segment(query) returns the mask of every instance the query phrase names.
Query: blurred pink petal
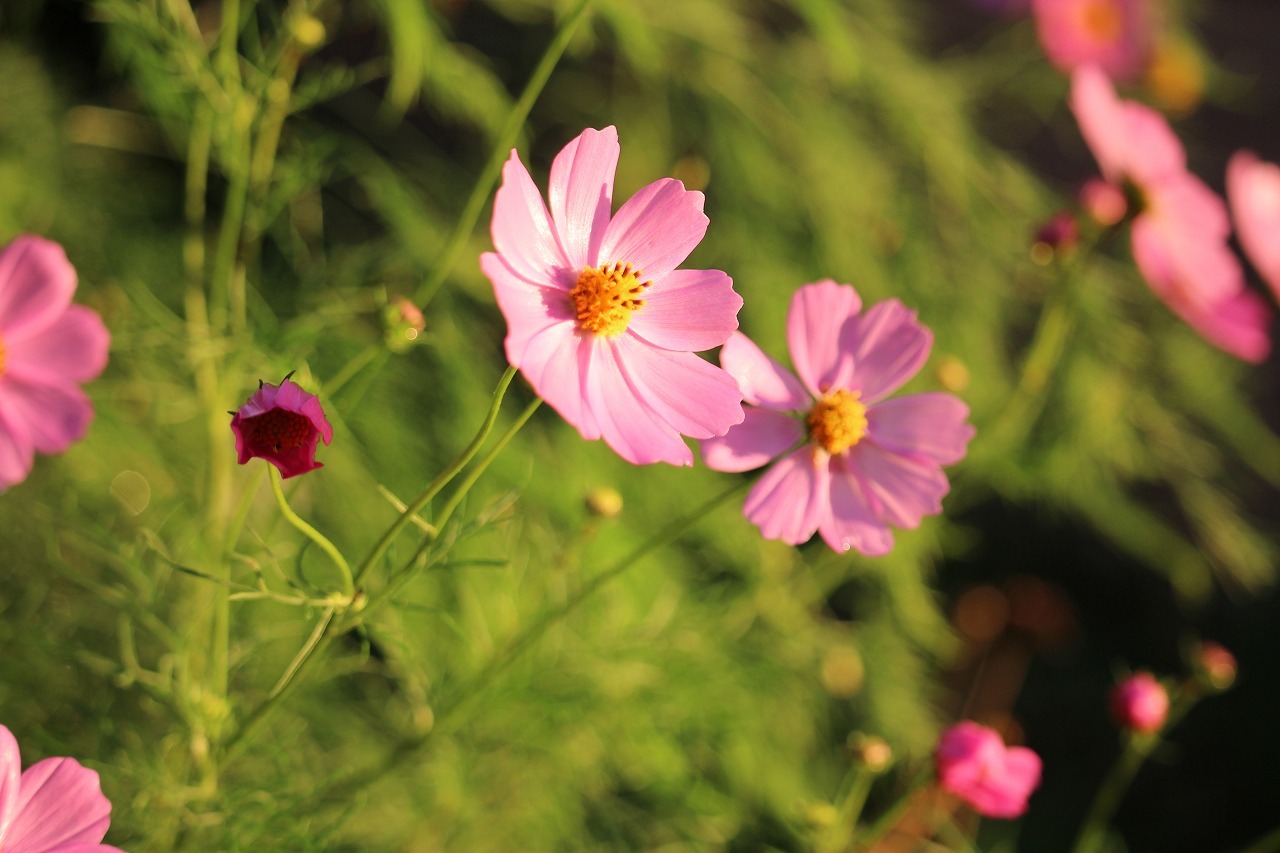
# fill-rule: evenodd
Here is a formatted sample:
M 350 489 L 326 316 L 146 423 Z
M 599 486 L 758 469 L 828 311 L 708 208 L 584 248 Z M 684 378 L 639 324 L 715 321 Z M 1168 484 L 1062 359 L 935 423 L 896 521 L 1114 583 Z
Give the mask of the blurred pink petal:
M 1103 179 L 1092 178 L 1083 185 L 1079 193 L 1079 203 L 1084 212 L 1097 224 L 1103 227 L 1110 227 L 1121 222 L 1128 211 L 1128 202 L 1121 189 Z
M 499 254 L 516 274 L 535 281 L 553 281 L 556 271 L 568 265 L 557 234 L 540 193 L 513 149 L 503 168 L 503 182 L 495 196 L 491 230 L 492 241 Z
M 847 380 L 849 386 L 860 390 L 865 404 L 872 404 L 898 389 L 917 373 L 927 360 L 933 341 L 932 334 L 917 321 L 915 311 L 908 309 L 897 300 L 890 299 L 877 304 L 867 311 L 850 320 L 843 332 L 840 343 L 841 348 L 852 354 L 853 375 Z
M 0 371 L 28 381 L 54 383 L 87 381 L 98 376 L 106 366 L 109 334 L 97 313 L 82 306 L 70 305 L 63 314 L 51 323 L 32 334 L 7 338 L 4 361 Z
M 5 838 L 17 810 L 20 788 L 21 765 L 20 750 L 15 737 L 6 727 L 0 725 L 0 840 Z
M 52 323 L 66 311 L 76 288 L 76 274 L 61 245 L 29 234 L 17 237 L 0 252 L 0 338 L 8 349 L 11 341 L 34 334 Z
M 587 129 L 563 148 L 553 161 L 549 179 L 549 195 L 550 207 L 570 268 L 598 265 L 599 246 L 609 223 L 614 178 L 620 151 L 616 128 L 611 126 L 601 130 Z M 633 258 L 626 258 L 641 267 Z
M 679 180 L 664 178 L 645 186 L 623 204 L 609 225 L 599 250 L 600 262 L 626 261 L 639 268 L 646 279 L 656 282 L 674 270 L 702 240 L 710 221 L 703 212 L 704 198 L 702 193 L 686 190 Z
M 701 441 L 701 448 L 704 461 L 712 469 L 729 472 L 741 472 L 761 467 L 803 439 L 806 434 L 802 422 L 792 415 L 768 409 L 752 407 L 746 410 L 744 422 L 732 428 L 723 436 Z
M 1057 68 L 1068 72 L 1080 66 L 1096 65 L 1114 79 L 1125 80 L 1132 79 L 1141 71 L 1150 54 L 1154 33 L 1154 21 L 1146 0 L 1034 0 L 1033 10 L 1041 43 L 1046 55 Z
M 1183 147 L 1163 116 L 1148 106 L 1119 99 L 1111 82 L 1097 66 L 1085 66 L 1076 70 L 1072 77 L 1070 104 L 1085 140 L 1106 179 L 1113 184 L 1121 184 L 1127 179 L 1140 184 L 1171 174 L 1185 171 L 1185 155 Z
M 1113 716 L 1122 728 L 1141 733 L 1153 733 L 1163 727 L 1168 715 L 1170 704 L 1168 692 L 1150 672 L 1138 672 L 1122 680 L 1114 687 L 1109 696 L 1110 708 Z
M 798 412 L 807 409 L 813 400 L 795 376 L 769 357 L 744 334 L 735 331 L 721 349 L 720 360 L 725 370 L 737 381 L 747 403 L 764 408 Z
M 27 435 L 35 451 L 46 454 L 61 453 L 83 437 L 94 415 L 92 404 L 77 384 L 46 385 L 25 383 L 12 377 L 2 377 L 0 381 L 0 411 L 8 423 L 25 423 Z
M 923 456 L 941 465 L 954 464 L 962 459 L 976 430 L 966 422 L 970 410 L 960 399 L 946 393 L 925 393 L 886 400 L 869 407 L 867 412 L 868 436 L 877 446 L 894 453 Z
M 1012 818 L 1025 813 L 1030 795 L 1040 783 L 1041 761 L 1034 752 L 1024 747 L 1006 748 L 999 734 L 993 730 L 970 721 L 962 721 L 942 733 L 934 756 L 940 786 L 960 798 L 985 817 Z
M 834 550 L 841 553 L 854 549 L 867 556 L 880 556 L 892 550 L 894 540 L 892 532 L 872 507 L 859 473 L 844 457 L 833 457 L 830 463 L 831 482 L 830 503 L 828 514 L 820 524 L 820 532 L 825 542 Z
M 633 315 L 630 327 L 638 336 L 654 346 L 669 350 L 697 352 L 721 345 L 738 328 L 737 315 L 744 301 L 733 289 L 732 279 L 720 270 L 677 270 L 656 281 L 645 291 L 645 307 Z
M 3 407 L 0 405 L 0 490 L 6 489 L 24 480 L 31 470 L 34 460 L 34 448 L 30 428 L 26 421 L 18 421 L 6 416 Z
M 1238 237 L 1245 254 L 1280 300 L 1280 166 L 1259 160 L 1251 151 L 1238 151 L 1229 162 L 1227 172 L 1227 194 Z
M 887 451 L 871 441 L 863 441 L 850 451 L 850 467 L 859 472 L 880 518 L 898 528 L 911 529 L 918 527 L 923 517 L 941 512 L 941 500 L 949 489 L 948 480 L 936 463 L 921 457 L 912 457 Z
M 82 766 L 72 758 L 49 758 L 32 765 L 22 775 L 18 811 L 0 845 L 6 853 L 54 853 L 66 845 L 95 844 L 101 841 L 109 825 L 111 804 L 101 792 L 97 773 Z
M 587 403 L 591 408 L 604 440 L 624 459 L 634 464 L 648 464 L 660 461 L 679 466 L 693 465 L 692 452 L 672 426 L 659 418 L 627 382 L 625 372 L 613 341 L 601 338 L 591 340 L 591 360 L 586 377 Z
M 235 438 L 239 464 L 245 464 L 253 458 L 261 458 L 274 465 L 284 480 L 323 467 L 315 458 L 318 443 L 322 439 L 327 447 L 332 441 L 333 431 L 316 396 L 305 392 L 287 377 L 278 385 L 265 383 L 233 414 L 230 426 Z
M 843 387 L 853 366 L 852 354 L 843 344 L 842 335 L 847 320 L 856 317 L 861 307 L 861 301 L 854 289 L 828 279 L 800 288 L 792 298 L 787 319 L 788 345 L 796 373 L 811 393 L 817 398 L 833 387 Z
M 780 459 L 766 471 L 749 493 L 744 506 L 744 513 L 748 520 L 760 527 L 761 535 L 769 539 L 777 539 L 791 545 L 801 544 L 812 536 L 825 516 L 829 505 L 830 476 L 825 459 L 813 447 L 803 447 Z
M 621 367 L 634 394 L 676 433 L 699 439 L 708 439 L 724 433 L 724 425 L 740 424 L 744 416 L 741 391 L 731 376 L 693 353 L 656 349 L 633 337 L 621 336 L 612 343 Z

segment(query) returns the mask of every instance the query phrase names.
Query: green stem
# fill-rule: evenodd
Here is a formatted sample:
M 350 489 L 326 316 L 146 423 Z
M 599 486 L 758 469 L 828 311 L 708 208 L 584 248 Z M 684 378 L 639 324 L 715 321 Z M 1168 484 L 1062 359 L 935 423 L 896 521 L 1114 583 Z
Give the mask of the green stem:
M 332 400 L 339 391 L 343 387 L 374 359 L 383 349 L 382 344 L 370 344 L 347 363 L 334 377 L 324 384 L 324 392 Z
M 503 165 L 530 111 L 567 46 L 577 25 L 593 0 L 578 0 L 577 4 L 566 16 L 496 138 L 494 148 L 471 194 L 437 263 L 416 295 L 416 301 L 423 307 L 432 300 L 452 269 L 474 229 L 490 193 L 497 180 Z
M 344 592 L 349 603 L 355 592 L 355 584 L 350 566 L 340 552 L 332 542 L 294 512 L 288 504 L 281 485 L 282 478 L 275 466 L 271 466 L 270 475 L 273 492 L 282 514 L 293 526 L 323 549 L 340 571 L 342 578 Z
M 516 368 L 509 366 L 502 376 L 493 394 L 491 405 L 487 415 L 475 437 L 456 459 L 433 480 L 428 486 L 401 514 L 382 536 L 356 570 L 354 579 L 358 584 L 373 566 L 379 562 L 396 537 L 417 513 L 445 487 L 474 457 L 487 438 L 497 418 L 505 393 L 516 372 Z
M 865 830 L 855 838 L 855 850 L 869 850 L 896 825 L 908 808 L 916 793 L 934 779 L 934 767 L 930 764 L 924 767 L 911 782 L 896 802 Z
M 831 853 L 846 849 L 848 839 L 853 835 L 857 822 L 875 779 L 879 774 L 861 764 L 850 769 L 850 776 L 844 787 L 844 792 L 839 801 L 836 819 L 825 833 L 819 848 L 824 853 Z

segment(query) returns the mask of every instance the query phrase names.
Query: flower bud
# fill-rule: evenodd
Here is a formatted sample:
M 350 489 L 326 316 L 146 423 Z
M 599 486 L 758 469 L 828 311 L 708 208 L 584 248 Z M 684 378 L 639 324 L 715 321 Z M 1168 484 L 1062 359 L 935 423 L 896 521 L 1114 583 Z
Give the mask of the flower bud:
M 617 490 L 610 487 L 598 487 L 588 493 L 585 500 L 586 509 L 592 515 L 602 518 L 613 518 L 620 514 L 623 509 L 623 498 Z
M 1216 642 L 1208 641 L 1200 645 L 1195 662 L 1197 676 L 1204 685 L 1216 691 L 1227 690 L 1234 682 L 1238 669 L 1236 659 L 1232 653 Z
M 386 330 L 385 335 L 387 345 L 393 352 L 404 352 L 419 338 L 420 334 L 425 328 L 425 318 L 418 306 L 406 297 L 396 297 L 386 307 L 383 313 Z
M 1124 193 L 1121 189 L 1103 179 L 1095 178 L 1084 183 L 1079 193 L 1079 205 L 1087 216 L 1100 227 L 1108 228 L 1121 222 L 1128 211 L 1128 203 Z
M 1169 697 L 1164 687 L 1148 672 L 1139 672 L 1128 677 L 1115 686 L 1110 695 L 1110 705 L 1113 716 L 1122 728 L 1139 733 L 1152 733 L 1158 731 L 1165 723 L 1169 708 Z
M 1032 259 L 1042 265 L 1050 262 L 1055 255 L 1069 253 L 1079 243 L 1079 227 L 1074 215 L 1066 210 L 1054 215 L 1037 230 L 1032 248 Z
M 893 755 L 890 745 L 882 738 L 860 732 L 854 732 L 849 735 L 847 742 L 852 760 L 860 764 L 873 773 L 879 773 L 886 769 L 892 761 Z

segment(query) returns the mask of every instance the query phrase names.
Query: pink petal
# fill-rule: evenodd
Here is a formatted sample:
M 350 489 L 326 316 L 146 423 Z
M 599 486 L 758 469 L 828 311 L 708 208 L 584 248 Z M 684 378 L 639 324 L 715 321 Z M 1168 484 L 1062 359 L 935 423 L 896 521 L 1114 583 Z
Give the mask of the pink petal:
M 1227 194 L 1240 243 L 1246 255 L 1280 300 L 1280 166 L 1259 160 L 1251 151 L 1239 151 L 1230 159 L 1227 171 Z
M 586 339 L 591 347 L 591 356 L 586 378 L 587 403 L 603 438 L 622 458 L 634 464 L 649 464 L 660 461 L 681 466 L 693 465 L 692 453 L 675 429 L 657 416 L 628 383 L 614 340 L 595 336 Z
M 734 332 L 725 343 L 720 354 L 721 365 L 735 378 L 747 403 L 771 409 L 801 412 L 806 411 L 812 406 L 813 400 L 793 374 L 763 353 L 757 345 L 741 332 Z
M 627 262 L 638 268 L 641 279 L 656 282 L 665 277 L 684 261 L 705 235 L 709 220 L 703 212 L 704 196 L 699 192 L 686 190 L 680 181 L 666 178 L 654 182 L 642 188 L 624 204 L 610 222 L 599 250 L 598 263 Z
M 787 318 L 787 338 L 793 364 L 800 379 L 816 398 L 835 387 L 843 387 L 851 369 L 850 354 L 841 348 L 842 334 L 846 321 L 855 316 L 861 308 L 861 300 L 853 287 L 828 279 L 800 287 L 792 298 Z
M 946 393 L 927 393 L 888 399 L 867 408 L 866 414 L 868 425 L 867 438 L 886 450 L 899 454 L 920 456 L 942 465 L 954 464 L 964 457 L 969 442 L 975 434 L 974 428 L 965 422 L 970 410 L 960 399 Z
M 830 511 L 820 524 L 820 531 L 825 542 L 834 550 L 841 553 L 854 549 L 867 556 L 878 556 L 890 552 L 894 543 L 892 532 L 873 509 L 864 484 L 850 464 L 846 453 L 830 459 Z
M 743 422 L 733 427 L 723 436 L 707 439 L 701 442 L 702 459 L 712 469 L 728 472 L 739 472 L 759 468 L 805 438 L 805 426 L 797 418 L 781 412 L 754 407 L 746 409 Z
M 521 276 L 500 256 L 494 253 L 483 253 L 480 258 L 481 269 L 494 286 L 495 296 L 508 327 L 505 346 L 508 361 L 514 366 L 523 367 L 526 359 L 525 352 L 531 340 L 548 328 L 567 325 L 571 331 L 575 318 L 571 301 L 564 290 L 536 284 Z
M 616 128 L 611 126 L 601 130 L 587 129 L 562 149 L 553 162 L 549 182 L 549 197 L 552 216 L 556 224 L 569 265 L 575 272 L 589 266 L 598 266 L 599 247 L 608 227 L 614 178 L 620 151 Z
M 916 313 L 892 298 L 879 303 L 846 324 L 839 345 L 842 351 L 852 354 L 853 373 L 844 386 L 861 392 L 862 402 L 867 405 L 873 404 L 899 388 L 915 375 L 927 360 L 933 341 L 932 332 L 917 322 Z
M 744 301 L 733 289 L 732 279 L 720 270 L 676 270 L 654 283 L 644 293 L 644 307 L 632 314 L 629 329 L 655 346 L 670 350 L 696 352 L 722 345 L 738 327 L 737 314 Z
M 1090 29 L 1082 20 L 1083 5 L 1098 0 L 1035 0 L 1033 6 L 1039 37 L 1045 53 L 1055 66 L 1065 71 L 1087 64 L 1097 64 L 1110 76 L 1117 79 L 1130 79 L 1140 71 L 1149 54 L 1153 26 L 1146 12 L 1146 0 L 1107 0 L 1107 4 L 1120 19 L 1120 26 L 1115 34 L 1102 34 Z
M 614 341 L 614 353 L 632 391 L 656 416 L 680 434 L 700 439 L 723 435 L 733 426 L 743 421 L 742 394 L 733 378 L 726 372 L 691 353 L 657 349 L 630 335 L 622 335 Z
M 586 400 L 587 390 L 586 377 L 592 351 L 591 338 L 579 336 L 569 324 L 562 324 L 545 328 L 530 340 L 519 366 L 532 388 L 587 440 L 601 438 L 600 430 Z
M 1273 314 L 1264 299 L 1252 291 L 1243 290 L 1206 308 L 1185 310 L 1180 306 L 1174 306 L 1175 311 L 1206 340 L 1229 354 L 1248 362 L 1257 364 L 1267 360 L 1271 347 L 1269 330 Z
M 941 499 L 949 490 L 948 481 L 936 463 L 927 460 L 900 455 L 879 447 L 874 442 L 864 440 L 848 452 L 850 469 L 857 471 L 881 519 L 897 527 L 911 529 L 917 527 L 924 516 L 940 513 Z
M 1142 186 L 1170 175 L 1186 172 L 1186 161 L 1184 148 L 1163 115 L 1146 105 L 1122 100 L 1121 116 L 1126 137 L 1126 173 L 1136 183 Z
M 25 421 L 15 422 L 0 406 L 0 492 L 5 490 L 23 481 L 29 473 L 34 463 L 34 449 L 29 429 Z
M 64 845 L 95 844 L 101 841 L 109 825 L 111 805 L 100 789 L 98 774 L 70 758 L 49 758 L 32 765 L 22 775 L 18 812 L 3 842 L 4 853 L 43 853 L 60 849 Z
M 805 446 L 779 460 L 767 470 L 750 492 L 744 506 L 744 516 L 760 528 L 762 536 L 796 546 L 810 539 L 828 511 L 830 478 L 826 453 L 809 446 Z
M 84 436 L 94 415 L 93 408 L 83 391 L 76 385 L 57 385 L 29 384 L 11 376 L 2 376 L 0 380 L 0 414 L 8 424 L 24 430 L 35 450 L 46 454 L 61 453 Z
M 557 285 L 563 270 L 570 266 L 538 189 L 514 149 L 503 168 L 503 182 L 495 196 L 491 224 L 491 234 L 496 250 L 513 270 L 531 281 L 546 285 Z
M 14 239 L 0 253 L 0 338 L 5 340 L 33 334 L 52 322 L 65 311 L 76 288 L 76 273 L 59 244 L 31 235 L 23 235 Z
M 7 839 L 9 827 L 16 813 L 20 789 L 21 763 L 20 750 L 15 738 L 7 727 L 0 725 L 0 846 Z
M 20 378 L 35 382 L 83 382 L 95 378 L 105 367 L 110 336 L 97 313 L 82 306 L 70 305 L 62 316 L 32 334 L 7 338 L 2 343 L 6 347 L 4 369 Z M 26 332 L 36 327 L 28 326 Z
M 1121 183 L 1126 176 L 1129 153 L 1125 122 L 1122 118 L 1122 106 L 1111 82 L 1103 71 L 1093 64 L 1076 68 L 1072 76 L 1069 100 L 1081 132 L 1103 175 L 1112 183 Z

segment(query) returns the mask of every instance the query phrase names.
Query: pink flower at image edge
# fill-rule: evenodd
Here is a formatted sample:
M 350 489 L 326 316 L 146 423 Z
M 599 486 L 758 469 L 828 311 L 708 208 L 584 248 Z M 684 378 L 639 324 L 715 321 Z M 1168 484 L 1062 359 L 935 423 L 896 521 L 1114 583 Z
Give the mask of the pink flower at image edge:
M 101 791 L 97 773 L 71 758 L 48 758 L 33 765 L 22 772 L 19 745 L 9 729 L 0 724 L 0 849 L 7 853 L 121 853 L 118 848 L 101 844 L 109 825 L 111 804 Z
M 80 385 L 100 375 L 106 364 L 110 337 L 97 312 L 70 302 L 77 286 L 77 275 L 60 245 L 36 236 L 22 234 L 0 251 L 0 492 L 23 481 L 34 465 L 34 453 L 59 454 L 84 437 L 95 412 Z
M 262 458 L 274 465 L 286 479 L 323 467 L 315 458 L 318 443 L 322 438 L 326 446 L 332 442 L 333 432 L 316 395 L 307 393 L 287 377 L 278 385 L 264 383 L 233 416 L 230 426 L 235 436 L 239 464 L 246 464 L 251 458 Z
M 1000 735 L 991 729 L 971 721 L 963 721 L 951 727 L 942 734 L 934 755 L 939 784 L 945 790 L 957 796 L 984 816 L 998 818 L 1015 818 L 1025 813 L 1030 795 L 1039 785 L 1042 767 L 1039 755 L 1025 747 L 1006 747 Z
M 735 330 L 742 301 L 723 271 L 677 269 L 707 232 L 702 193 L 686 190 L 678 180 L 662 179 L 645 186 L 611 215 L 614 176 L 620 151 L 615 127 L 585 130 L 556 156 L 551 168 L 547 206 L 514 149 L 503 170 L 503 182 L 495 197 L 491 231 L 496 252 L 482 254 L 480 261 L 508 326 L 505 347 L 509 363 L 519 368 L 536 392 L 588 440 L 601 438 L 624 459 L 635 464 L 659 462 L 690 466 L 694 457 L 681 437 L 707 438 L 720 435 L 743 419 L 742 396 L 730 375 L 694 354 L 723 344 Z
M 1238 238 L 1245 254 L 1279 300 L 1280 298 L 1280 166 L 1261 160 L 1250 151 L 1239 151 L 1229 160 L 1226 179 L 1227 195 Z
M 1046 55 L 1058 69 L 1068 72 L 1085 65 L 1096 65 L 1114 79 L 1131 80 L 1142 70 L 1150 55 L 1154 37 L 1154 20 L 1146 0 L 1033 0 L 1033 10 L 1039 38 Z
M 792 299 L 787 321 L 788 344 L 798 378 L 766 355 L 747 336 L 736 332 L 721 350 L 721 364 L 737 380 L 748 405 L 745 420 L 723 436 L 702 442 L 703 461 L 714 469 L 739 473 L 773 463 L 748 494 L 743 513 L 768 538 L 799 545 L 817 532 L 837 552 L 855 549 L 866 555 L 886 554 L 893 546 L 891 527 L 915 529 L 925 515 L 937 514 L 950 485 L 941 468 L 961 460 L 974 433 L 965 403 L 947 393 L 925 393 L 885 399 L 917 373 L 928 357 L 933 335 L 916 321 L 915 313 L 894 299 L 879 303 L 864 312 L 855 288 L 826 280 L 801 287 Z

